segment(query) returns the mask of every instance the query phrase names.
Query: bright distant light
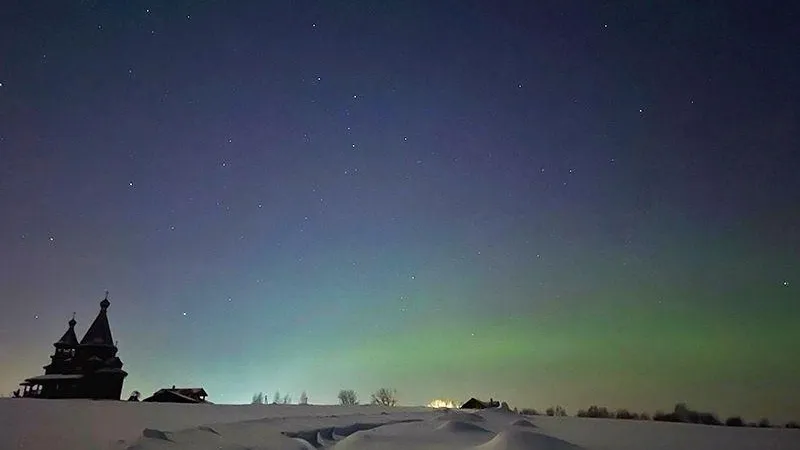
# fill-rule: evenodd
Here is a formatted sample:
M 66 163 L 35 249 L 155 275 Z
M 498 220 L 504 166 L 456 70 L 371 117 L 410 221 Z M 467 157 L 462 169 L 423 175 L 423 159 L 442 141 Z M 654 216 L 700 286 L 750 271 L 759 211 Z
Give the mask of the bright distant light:
M 449 400 L 437 399 L 435 399 L 428 404 L 427 407 L 434 408 L 456 408 L 456 406 L 453 401 Z

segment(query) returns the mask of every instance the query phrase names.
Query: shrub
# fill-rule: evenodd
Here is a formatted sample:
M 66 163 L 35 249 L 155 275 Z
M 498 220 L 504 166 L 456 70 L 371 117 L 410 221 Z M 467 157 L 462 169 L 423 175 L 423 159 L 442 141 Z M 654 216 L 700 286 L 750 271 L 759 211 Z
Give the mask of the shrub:
M 251 404 L 264 404 L 265 402 L 265 395 L 263 392 L 259 392 L 255 394 L 254 393 L 252 399 Z
M 742 418 L 738 416 L 733 416 L 735 417 L 730 417 L 725 421 L 725 425 L 731 427 L 743 427 L 745 424 Z
M 697 413 L 697 421 L 691 423 L 696 423 L 706 425 L 710 425 L 717 426 L 722 425 L 722 423 L 715 414 L 711 413 L 701 412 L 703 413 Z
M 691 423 L 710 425 L 722 425 L 718 418 L 712 413 L 694 411 L 689 408 L 683 403 L 676 404 L 672 413 L 666 414 L 660 411 L 653 416 L 653 420 L 659 421 Z
M 387 388 L 381 388 L 371 395 L 371 404 L 375 405 L 388 406 L 397 406 L 396 390 L 391 389 Z
M 628 410 L 624 409 L 618 409 L 615 413 L 614 415 L 616 419 L 631 420 L 638 419 L 638 415 L 633 413 L 630 413 Z
M 800 429 L 800 423 L 799 423 L 795 421 L 791 421 L 787 423 L 786 422 L 785 428 L 792 429 Z
M 657 411 L 653 416 L 652 420 L 656 421 L 671 422 L 679 422 L 681 421 L 678 416 L 674 413 L 665 413 L 661 411 Z
M 766 418 L 762 418 L 758 423 L 758 427 L 761 428 L 770 428 L 771 426 L 770 421 Z
M 551 416 L 556 416 L 560 417 L 567 416 L 566 410 L 562 407 L 562 406 L 558 405 L 553 407 L 553 406 L 549 407 L 546 411 L 546 415 Z
M 608 410 L 606 407 L 599 407 L 595 405 L 591 405 L 587 410 L 580 410 L 576 413 L 578 417 L 599 418 L 608 418 L 615 417 Z
M 524 408 L 521 410 L 521 414 L 525 415 L 529 415 L 536 416 L 541 414 L 535 409 L 531 408 Z
M 357 395 L 354 390 L 340 390 L 338 397 L 341 405 L 347 406 L 358 405 Z

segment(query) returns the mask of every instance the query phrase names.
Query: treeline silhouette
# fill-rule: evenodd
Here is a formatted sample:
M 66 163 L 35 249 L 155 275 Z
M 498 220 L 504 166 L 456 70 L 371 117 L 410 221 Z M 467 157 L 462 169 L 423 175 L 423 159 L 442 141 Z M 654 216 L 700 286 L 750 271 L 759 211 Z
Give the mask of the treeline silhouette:
M 684 403 L 677 403 L 670 414 L 659 410 L 652 415 L 645 412 L 639 413 L 623 409 L 610 410 L 606 407 L 593 405 L 586 409 L 577 410 L 576 417 L 630 420 L 648 420 L 679 423 L 687 423 L 718 426 L 772 428 L 777 426 L 772 424 L 768 419 L 763 418 L 756 422 L 746 422 L 739 416 L 728 417 L 723 423 L 715 413 L 697 411 L 690 408 Z M 552 406 L 545 411 L 546 416 L 567 416 L 566 410 L 560 406 Z M 542 415 L 535 409 L 526 408 L 518 411 L 525 415 Z M 800 429 L 800 424 L 794 420 L 784 424 L 785 428 Z

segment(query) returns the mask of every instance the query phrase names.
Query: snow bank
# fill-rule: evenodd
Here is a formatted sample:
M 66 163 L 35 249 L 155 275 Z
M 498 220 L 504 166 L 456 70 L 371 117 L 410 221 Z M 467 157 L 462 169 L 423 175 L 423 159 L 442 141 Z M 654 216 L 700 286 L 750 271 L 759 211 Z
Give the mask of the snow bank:
M 256 434 L 248 424 L 255 424 L 256 429 L 264 426 L 281 431 L 281 423 L 288 423 L 300 428 L 309 427 L 327 420 L 334 426 L 345 427 L 375 415 L 375 422 L 383 423 L 393 419 L 413 418 L 416 413 L 430 414 L 432 410 L 425 408 L 385 408 L 370 406 L 342 407 L 338 406 L 286 405 L 242 405 L 182 404 L 78 400 L 54 400 L 1 398 L 0 403 L 0 450 L 12 449 L 37 450 L 108 450 L 111 443 L 113 448 L 125 448 L 131 441 L 141 438 L 144 430 L 159 431 L 175 436 L 175 432 L 207 424 L 220 433 L 223 428 L 219 424 L 235 424 L 242 427 L 242 433 Z M 380 414 L 391 410 L 394 415 Z M 331 422 L 339 417 L 343 416 L 338 422 Z
M 653 422 L 553 417 L 524 417 L 502 408 L 475 411 L 453 410 L 445 411 L 422 408 L 399 408 L 290 405 L 189 405 L 68 400 L 0 399 L 0 449 L 49 450 L 245 450 L 363 450 L 367 449 L 446 450 L 713 450 L 722 448 L 727 450 L 800 449 L 800 430 L 735 428 Z
M 477 450 L 524 450 L 528 449 L 545 450 L 580 450 L 578 446 L 554 437 L 538 433 L 531 431 L 515 429 L 502 431 L 496 435 L 488 442 L 476 447 Z

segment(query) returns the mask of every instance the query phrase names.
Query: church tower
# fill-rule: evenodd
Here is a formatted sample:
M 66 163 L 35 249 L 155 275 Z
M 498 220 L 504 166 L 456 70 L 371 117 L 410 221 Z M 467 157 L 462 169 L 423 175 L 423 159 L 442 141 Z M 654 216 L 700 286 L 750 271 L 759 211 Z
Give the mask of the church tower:
M 68 329 L 60 339 L 53 344 L 55 348 L 55 352 L 51 357 L 51 363 L 44 367 L 46 374 L 65 374 L 71 372 L 72 361 L 74 357 L 78 342 L 74 329 L 76 322 L 73 314 L 73 318 L 68 323 Z
M 84 394 L 87 398 L 104 399 L 120 399 L 122 386 L 127 373 L 122 369 L 123 363 L 117 355 L 118 349 L 114 343 L 109 324 L 107 313 L 110 304 L 107 291 L 106 296 L 100 303 L 100 311 L 80 342 L 76 350 L 76 358 L 81 367 L 81 371 L 84 375 Z

